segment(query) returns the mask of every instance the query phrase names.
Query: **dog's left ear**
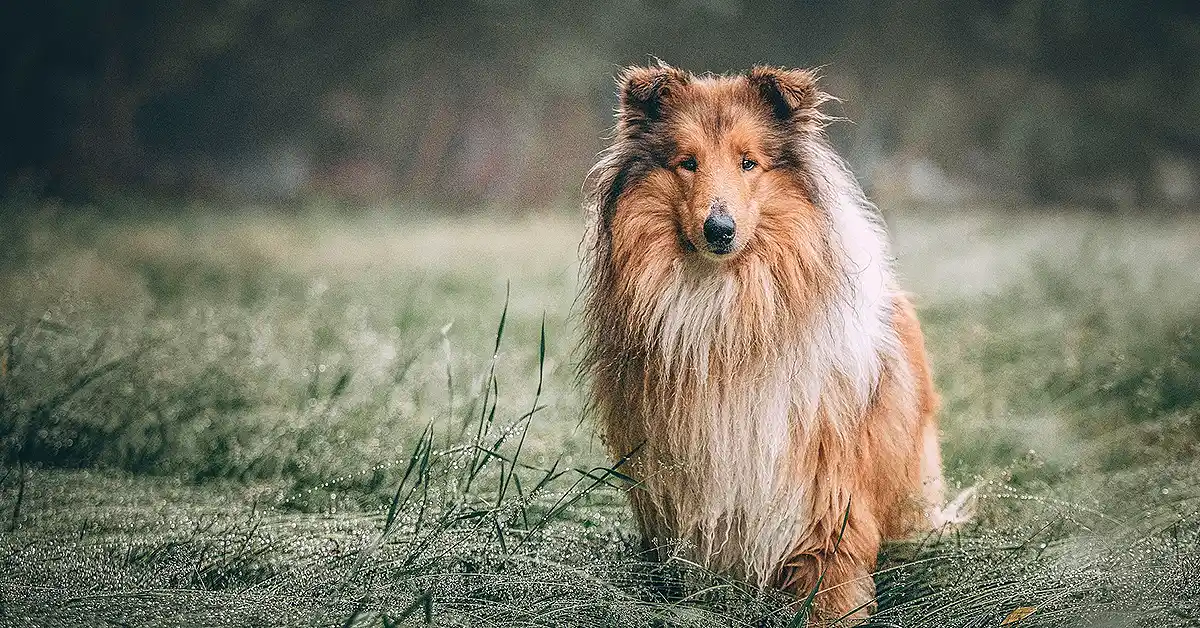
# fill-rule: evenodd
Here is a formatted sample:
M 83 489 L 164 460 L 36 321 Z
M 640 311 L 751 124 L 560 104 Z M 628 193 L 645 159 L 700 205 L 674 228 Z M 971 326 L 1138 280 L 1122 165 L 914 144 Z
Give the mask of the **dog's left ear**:
M 812 71 L 797 69 L 784 69 L 765 66 L 756 66 L 749 73 L 747 78 L 752 88 L 756 90 L 770 108 L 773 115 L 779 121 L 793 124 L 802 129 L 818 129 L 829 120 L 828 116 L 820 111 L 820 105 L 834 99 L 817 88 L 817 77 Z

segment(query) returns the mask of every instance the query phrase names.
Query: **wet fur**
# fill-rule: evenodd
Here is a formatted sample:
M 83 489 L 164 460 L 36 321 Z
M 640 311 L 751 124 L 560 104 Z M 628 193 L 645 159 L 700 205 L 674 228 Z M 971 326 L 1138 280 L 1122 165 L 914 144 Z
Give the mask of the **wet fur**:
M 826 618 L 868 613 L 874 597 L 873 570 L 881 541 L 930 524 L 942 492 L 934 413 L 937 405 L 918 323 L 909 301 L 896 285 L 883 228 L 850 172 L 824 139 L 820 105 L 827 100 L 809 71 L 756 68 L 746 75 L 697 77 L 666 66 L 628 69 L 619 79 L 621 100 L 615 139 L 592 172 L 584 299 L 584 371 L 590 383 L 591 404 L 613 457 L 630 456 L 624 471 L 640 483 L 629 496 L 648 549 L 662 558 L 673 552 L 713 569 L 804 596 L 824 572 L 816 608 Z M 739 250 L 728 260 L 712 260 L 696 249 L 710 201 L 726 195 L 738 226 Z M 762 166 L 752 180 L 720 164 L 749 154 Z M 693 174 L 679 170 L 676 161 L 682 153 L 699 154 L 714 168 Z

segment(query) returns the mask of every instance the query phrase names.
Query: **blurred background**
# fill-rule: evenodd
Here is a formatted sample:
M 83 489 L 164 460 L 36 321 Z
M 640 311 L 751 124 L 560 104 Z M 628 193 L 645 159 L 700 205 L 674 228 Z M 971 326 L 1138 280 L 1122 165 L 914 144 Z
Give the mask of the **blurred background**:
M 1200 4 L 1193 1 L 1081 0 L 843 0 L 807 3 L 724 0 L 583 3 L 500 0 L 491 2 L 187 0 L 178 1 L 48 0 L 6 3 L 0 10 L 0 184 L 9 195 L 89 200 L 117 195 L 272 202 L 317 198 L 357 205 L 391 202 L 432 203 L 448 212 L 483 205 L 520 209 L 578 205 L 580 184 L 611 124 L 614 73 L 623 65 L 645 63 L 653 56 L 693 71 L 737 71 L 758 63 L 823 68 L 827 90 L 844 100 L 829 110 L 854 122 L 831 129 L 836 142 L 876 199 L 926 203 L 1003 202 L 1176 210 L 1196 207 L 1200 192 Z
M 694 569 L 650 573 L 639 560 L 623 482 L 588 419 L 576 366 L 581 184 L 611 130 L 617 71 L 659 59 L 696 72 L 738 72 L 758 63 L 821 68 L 833 113 L 832 140 L 885 214 L 902 284 L 917 304 L 940 395 L 944 466 L 952 490 L 979 489 L 977 523 L 947 536 L 886 547 L 876 576 L 881 625 L 956 627 L 1023 625 L 1200 626 L 1200 120 L 1200 2 L 1112 0 L 910 0 L 598 2 L 318 0 L 0 0 L 0 614 L 1 625 L 416 625 L 573 626 L 796 626 L 794 600 L 747 589 Z

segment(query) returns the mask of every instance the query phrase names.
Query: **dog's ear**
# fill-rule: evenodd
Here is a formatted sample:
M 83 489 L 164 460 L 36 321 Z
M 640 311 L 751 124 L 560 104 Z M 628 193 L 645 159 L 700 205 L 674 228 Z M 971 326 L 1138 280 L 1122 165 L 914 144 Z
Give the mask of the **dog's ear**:
M 830 118 L 820 111 L 820 105 L 834 99 L 817 88 L 817 75 L 808 70 L 775 68 L 767 66 L 756 66 L 748 73 L 747 80 L 770 108 L 772 115 L 779 121 L 795 124 L 798 128 L 819 128 Z
M 617 118 L 626 125 L 643 126 L 659 119 L 672 91 L 676 90 L 687 82 L 687 73 L 660 62 L 657 66 L 648 67 L 632 66 L 622 71 L 617 80 L 619 87 L 620 101 Z

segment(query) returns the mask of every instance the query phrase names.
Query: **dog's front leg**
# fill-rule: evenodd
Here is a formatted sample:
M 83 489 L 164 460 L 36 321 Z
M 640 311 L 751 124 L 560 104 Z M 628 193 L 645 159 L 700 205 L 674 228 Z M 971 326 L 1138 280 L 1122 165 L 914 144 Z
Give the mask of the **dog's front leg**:
M 866 619 L 875 609 L 875 585 L 872 574 L 880 546 L 878 535 L 865 534 L 848 526 L 841 538 L 830 543 L 831 551 L 812 551 L 796 554 L 784 564 L 780 574 L 779 587 L 795 595 L 797 611 L 804 610 L 808 599 L 812 596 L 812 605 L 809 609 L 809 626 L 853 626 Z
M 667 556 L 667 541 L 662 519 L 654 502 L 646 492 L 638 487 L 629 492 L 630 502 L 639 534 L 637 553 L 639 559 L 652 562 L 665 560 Z

